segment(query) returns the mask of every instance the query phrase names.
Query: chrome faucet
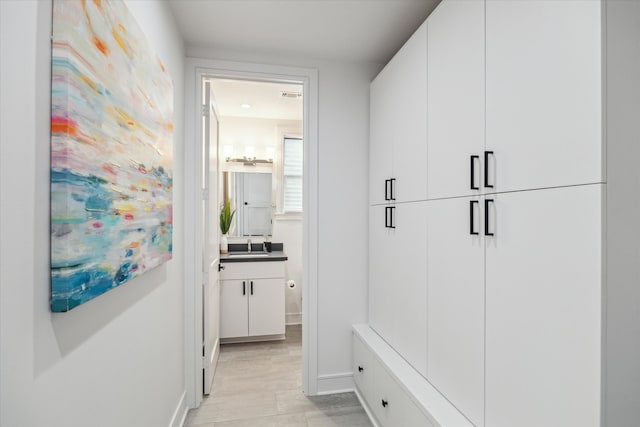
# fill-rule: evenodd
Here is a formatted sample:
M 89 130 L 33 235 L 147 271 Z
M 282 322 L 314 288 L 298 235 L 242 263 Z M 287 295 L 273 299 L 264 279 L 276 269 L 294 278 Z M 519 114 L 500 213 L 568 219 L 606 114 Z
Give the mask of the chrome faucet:
M 248 239 L 247 246 L 248 244 L 248 253 L 251 253 L 252 251 L 252 244 L 251 239 Z

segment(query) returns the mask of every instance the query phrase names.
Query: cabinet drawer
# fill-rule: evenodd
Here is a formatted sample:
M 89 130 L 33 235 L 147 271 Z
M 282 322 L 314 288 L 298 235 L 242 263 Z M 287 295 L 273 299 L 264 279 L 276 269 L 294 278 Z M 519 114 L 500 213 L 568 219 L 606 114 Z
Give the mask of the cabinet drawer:
M 284 261 L 266 261 L 264 262 L 246 262 L 224 263 L 220 264 L 224 267 L 220 273 L 220 280 L 237 279 L 270 278 L 284 278 Z
M 353 376 L 355 384 L 362 396 L 366 401 L 370 402 L 372 397 L 371 393 L 373 382 L 374 368 L 373 359 L 369 351 L 359 337 L 355 335 L 353 337 Z
M 403 426 L 403 409 L 405 397 L 403 397 L 403 391 L 397 383 L 387 371 L 385 367 L 379 363 L 374 364 L 373 394 L 370 405 L 377 419 L 383 427 Z

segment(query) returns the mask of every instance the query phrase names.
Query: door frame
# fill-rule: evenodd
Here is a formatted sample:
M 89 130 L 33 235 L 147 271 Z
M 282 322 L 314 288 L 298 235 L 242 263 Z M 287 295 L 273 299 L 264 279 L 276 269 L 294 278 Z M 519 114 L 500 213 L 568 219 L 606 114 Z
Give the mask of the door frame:
M 184 198 L 185 213 L 184 224 L 184 367 L 186 397 L 188 408 L 199 407 L 202 397 L 202 298 L 200 287 L 202 282 L 200 236 L 201 213 L 199 207 L 201 196 L 200 180 L 202 163 L 202 118 L 201 111 L 202 81 L 204 77 L 217 77 L 261 81 L 298 83 L 303 85 L 303 137 L 304 141 L 303 226 L 303 245 L 302 324 L 303 390 L 306 395 L 317 395 L 318 364 L 317 349 L 318 326 L 317 287 L 318 263 L 318 70 L 314 69 L 194 58 L 186 58 L 185 63 L 185 81 Z

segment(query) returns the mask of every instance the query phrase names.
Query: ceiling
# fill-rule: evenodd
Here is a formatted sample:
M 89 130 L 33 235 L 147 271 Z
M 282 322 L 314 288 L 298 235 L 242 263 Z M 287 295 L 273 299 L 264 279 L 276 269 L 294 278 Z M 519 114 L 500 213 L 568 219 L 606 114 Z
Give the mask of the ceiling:
M 180 31 L 187 47 L 203 48 L 249 54 L 288 56 L 341 61 L 368 62 L 386 64 L 441 0 L 169 0 Z M 292 120 L 302 120 L 302 99 L 288 99 L 280 97 L 280 91 L 302 91 L 301 86 L 286 84 L 249 82 L 245 81 L 215 79 L 212 83 L 217 110 L 221 117 L 247 117 Z M 244 103 L 250 104 L 252 108 L 244 109 L 239 106 Z
M 169 0 L 178 26 L 187 47 L 199 47 L 238 52 L 296 56 L 344 61 L 371 62 L 385 64 L 426 18 L 440 0 Z
M 220 117 L 245 117 L 266 119 L 303 120 L 303 107 L 302 98 L 288 98 L 282 97 L 281 92 L 302 93 L 303 89 L 302 85 L 222 79 L 210 79 L 214 96 L 216 109 Z M 243 108 L 241 104 L 249 104 L 251 108 Z

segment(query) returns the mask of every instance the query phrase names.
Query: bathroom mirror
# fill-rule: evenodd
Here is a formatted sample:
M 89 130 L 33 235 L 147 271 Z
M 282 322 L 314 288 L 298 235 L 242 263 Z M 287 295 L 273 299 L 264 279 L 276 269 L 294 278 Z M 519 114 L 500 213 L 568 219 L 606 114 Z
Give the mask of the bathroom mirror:
M 236 210 L 235 217 L 228 235 L 233 237 L 268 236 L 272 235 L 272 174 L 266 172 L 262 173 L 256 172 L 230 172 L 224 171 L 222 175 L 222 200 L 232 200 L 232 207 Z

